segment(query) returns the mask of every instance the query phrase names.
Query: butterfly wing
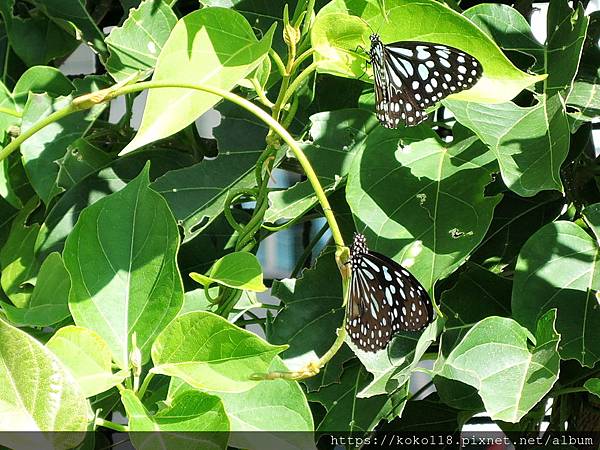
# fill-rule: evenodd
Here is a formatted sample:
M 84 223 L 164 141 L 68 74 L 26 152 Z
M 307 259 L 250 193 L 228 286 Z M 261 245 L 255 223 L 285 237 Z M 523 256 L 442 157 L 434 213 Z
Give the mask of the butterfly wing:
M 482 66 L 477 59 L 466 53 L 453 47 L 445 45 L 414 41 L 401 41 L 383 46 L 383 65 L 387 80 L 388 104 L 388 115 L 381 122 L 385 127 L 396 128 L 399 122 L 411 127 L 420 123 L 427 118 L 425 109 L 433 105 L 449 95 L 471 88 L 476 84 L 483 72 Z
M 374 252 L 369 252 L 353 258 L 352 273 L 348 311 L 347 330 L 352 342 L 360 349 L 373 352 L 386 347 L 393 335 L 399 331 L 417 331 L 427 326 L 433 319 L 433 307 L 428 294 L 415 277 L 399 264 L 384 255 Z

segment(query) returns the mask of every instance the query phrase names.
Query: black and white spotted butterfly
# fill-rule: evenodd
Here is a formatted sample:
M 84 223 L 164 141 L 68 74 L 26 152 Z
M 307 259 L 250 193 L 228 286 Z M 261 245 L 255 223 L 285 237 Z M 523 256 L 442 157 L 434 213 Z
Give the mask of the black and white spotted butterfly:
M 388 128 L 397 128 L 399 124 L 414 126 L 424 121 L 427 117 L 426 109 L 447 96 L 470 88 L 476 84 L 483 72 L 480 62 L 470 55 L 456 48 L 445 45 L 413 41 L 402 41 L 383 45 L 378 34 L 371 34 L 370 62 L 373 67 L 377 116 L 382 125 Z
M 368 250 L 365 237 L 361 234 L 355 234 L 350 253 L 351 281 L 348 305 L 346 328 L 351 341 L 360 349 L 369 352 L 375 352 L 386 347 L 393 335 L 399 331 L 417 331 L 426 327 L 433 319 L 433 308 L 429 295 L 415 277 L 399 264 L 384 255 Z

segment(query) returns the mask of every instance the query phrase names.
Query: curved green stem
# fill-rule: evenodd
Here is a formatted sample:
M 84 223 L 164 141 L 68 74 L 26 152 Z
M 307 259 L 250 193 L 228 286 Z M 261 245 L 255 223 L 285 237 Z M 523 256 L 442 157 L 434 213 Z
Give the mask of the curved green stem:
M 273 117 L 253 103 L 231 92 L 219 88 L 191 83 L 181 83 L 162 81 L 147 81 L 123 86 L 115 86 L 76 98 L 66 107 L 51 114 L 31 127 L 0 151 L 0 161 L 19 148 L 21 143 L 46 126 L 60 119 L 78 111 L 90 108 L 97 104 L 109 101 L 119 96 L 139 92 L 147 89 L 170 88 L 179 88 L 196 90 L 213 94 L 238 105 L 254 115 L 261 120 L 286 143 L 303 169 L 310 183 L 321 206 L 332 233 L 333 240 L 338 248 L 336 252 L 336 261 L 342 275 L 344 300 L 342 305 L 346 306 L 350 273 L 345 263 L 348 258 L 348 249 L 344 244 L 343 238 L 327 197 L 315 172 L 309 160 L 292 136 L 276 119 L 278 115 L 275 110 L 278 105 L 274 108 Z M 343 344 L 346 334 L 344 326 L 338 328 L 338 335 L 333 345 L 319 360 L 312 363 L 304 370 L 298 373 L 286 373 L 258 374 L 260 378 L 305 378 L 315 375 L 335 354 Z M 312 64 L 304 70 L 291 86 L 296 86 L 315 69 Z M 283 103 L 283 99 L 285 95 L 283 89 L 278 100 L 279 108 Z
M 5 159 L 16 150 L 20 147 L 21 144 L 34 134 L 48 125 L 57 121 L 64 117 L 80 110 L 78 106 L 71 103 L 69 105 L 62 109 L 56 111 L 32 125 L 32 127 L 24 131 L 22 131 L 20 135 L 4 147 L 0 152 L 0 161 Z
M 145 377 L 140 388 L 137 392 L 137 397 L 141 400 L 143 397 L 149 385 L 155 374 L 152 372 L 148 372 Z
M 318 62 L 313 62 L 300 73 L 287 88 L 283 97 L 281 101 L 281 106 L 285 105 L 289 99 L 299 88 L 308 76 L 309 76 L 316 70 L 318 66 Z
M 286 74 L 286 67 L 278 53 L 274 50 L 270 48 L 269 53 L 269 54 L 275 63 L 277 67 L 280 74 L 280 75 L 285 76 Z
M 100 426 L 114 430 L 120 432 L 128 432 L 129 428 L 126 426 L 119 424 L 100 418 L 96 418 L 95 420 L 95 424 L 96 426 Z
M 315 51 L 312 47 L 298 56 L 292 66 L 292 73 L 296 70 L 297 70 L 300 65 L 308 58 L 315 53 Z
M 107 101 L 120 95 L 155 88 L 185 88 L 197 90 L 217 95 L 240 106 L 256 116 L 272 129 L 289 147 L 300 164 L 313 188 L 319 202 L 323 208 L 324 214 L 332 232 L 334 241 L 338 247 L 344 247 L 344 241 L 328 200 L 315 172 L 314 171 L 310 162 L 294 139 L 283 126 L 261 108 L 247 100 L 233 93 L 218 88 L 188 83 L 173 83 L 158 81 L 148 81 L 125 86 L 117 89 L 107 96 Z

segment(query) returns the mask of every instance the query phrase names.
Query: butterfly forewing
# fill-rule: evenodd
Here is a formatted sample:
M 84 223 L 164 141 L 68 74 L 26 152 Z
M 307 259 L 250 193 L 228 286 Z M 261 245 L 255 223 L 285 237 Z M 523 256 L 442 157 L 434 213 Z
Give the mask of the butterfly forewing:
M 477 59 L 458 49 L 446 45 L 414 41 L 402 41 L 384 45 L 375 33 L 371 38 L 371 60 L 375 76 L 376 110 L 380 123 L 389 128 L 396 128 L 400 123 L 410 127 L 420 123 L 427 118 L 426 109 L 447 96 L 470 88 L 476 84 L 483 72 L 482 67 Z
M 385 348 L 394 334 L 400 331 L 417 331 L 427 326 L 433 320 L 433 308 L 428 294 L 415 277 L 399 264 L 385 256 L 367 249 L 364 236 L 356 235 L 351 252 L 352 275 L 348 308 L 347 331 L 353 343 L 360 349 L 373 352 Z

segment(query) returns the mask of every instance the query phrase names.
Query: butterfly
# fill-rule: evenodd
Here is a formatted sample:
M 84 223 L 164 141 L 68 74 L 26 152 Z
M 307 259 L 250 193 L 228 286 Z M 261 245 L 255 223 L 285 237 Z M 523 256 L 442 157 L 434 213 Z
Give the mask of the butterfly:
M 429 295 L 416 278 L 402 266 L 386 256 L 368 249 L 364 235 L 356 233 L 350 251 L 351 280 L 348 304 L 346 329 L 351 340 L 359 349 L 369 352 L 375 352 L 386 347 L 393 335 L 400 331 L 417 331 L 426 327 L 433 319 L 433 308 Z
M 377 116 L 381 124 L 388 128 L 397 128 L 400 123 L 406 126 L 416 126 L 427 118 L 426 109 L 447 96 L 470 88 L 476 84 L 483 72 L 480 62 L 472 56 L 456 48 L 445 45 L 414 41 L 402 41 L 383 45 L 378 34 L 370 34 L 371 46 L 369 53 L 370 61 L 373 67 Z

